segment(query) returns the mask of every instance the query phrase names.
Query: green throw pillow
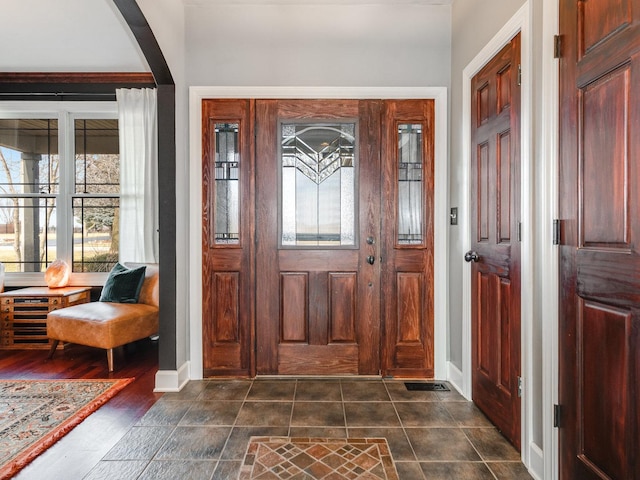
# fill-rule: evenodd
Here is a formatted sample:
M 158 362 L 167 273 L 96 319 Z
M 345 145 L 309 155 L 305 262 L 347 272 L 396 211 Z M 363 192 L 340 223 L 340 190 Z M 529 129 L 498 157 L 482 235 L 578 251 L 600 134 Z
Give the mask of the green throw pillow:
M 145 276 L 146 266 L 130 269 L 118 263 L 112 269 L 104 286 L 99 300 L 103 302 L 130 303 L 137 303 L 141 289 Z

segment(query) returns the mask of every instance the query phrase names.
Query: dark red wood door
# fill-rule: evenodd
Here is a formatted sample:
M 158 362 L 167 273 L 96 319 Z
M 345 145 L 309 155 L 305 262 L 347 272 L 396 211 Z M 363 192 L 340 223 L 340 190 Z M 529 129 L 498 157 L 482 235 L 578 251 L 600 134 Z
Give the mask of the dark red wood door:
M 304 100 L 257 100 L 256 105 L 256 191 L 257 249 L 256 268 L 257 316 L 256 327 L 257 349 L 257 373 L 262 374 L 378 374 L 380 369 L 379 235 L 380 156 L 379 152 L 380 102 L 351 100 L 322 101 Z
M 472 378 L 473 400 L 513 445 L 520 449 L 520 428 L 521 408 L 518 393 L 518 380 L 520 373 L 520 246 L 518 235 L 520 211 L 520 88 L 517 81 L 520 52 L 520 36 L 518 35 L 493 58 L 472 80 L 472 155 L 471 196 L 473 200 L 472 223 L 472 249 L 464 259 L 472 262 Z
M 640 3 L 636 0 L 560 0 L 560 30 L 562 42 L 560 65 L 560 213 L 561 236 L 560 257 L 559 385 L 560 419 L 560 478 L 565 479 L 640 479 L 640 258 L 638 247 L 640 239 L 640 131 L 640 105 L 636 96 L 640 82 Z

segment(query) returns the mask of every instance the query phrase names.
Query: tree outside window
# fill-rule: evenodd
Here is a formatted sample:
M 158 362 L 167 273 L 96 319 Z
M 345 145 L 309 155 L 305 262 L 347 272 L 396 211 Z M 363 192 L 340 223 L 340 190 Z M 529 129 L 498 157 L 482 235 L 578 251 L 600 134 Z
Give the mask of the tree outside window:
M 118 259 L 119 145 L 117 119 L 88 118 L 65 122 L 55 118 L 0 118 L 0 262 L 4 263 L 7 272 L 44 272 L 49 263 L 59 257 L 73 264 L 73 272 L 108 272 Z M 59 144 L 72 146 L 60 150 Z

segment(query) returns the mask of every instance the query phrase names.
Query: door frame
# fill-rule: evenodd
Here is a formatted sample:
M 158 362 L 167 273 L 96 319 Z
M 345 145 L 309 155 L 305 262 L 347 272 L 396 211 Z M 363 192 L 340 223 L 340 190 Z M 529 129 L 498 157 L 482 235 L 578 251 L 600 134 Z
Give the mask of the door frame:
M 558 403 L 559 355 L 558 347 L 559 331 L 559 247 L 553 244 L 553 220 L 559 217 L 559 121 L 559 59 L 554 57 L 554 37 L 559 31 L 559 0 L 543 0 L 542 31 L 542 63 L 541 67 L 542 97 L 541 114 L 542 118 L 541 139 L 542 170 L 540 195 L 538 203 L 541 209 L 540 237 L 547 240 L 541 242 L 540 253 L 542 259 L 540 275 L 545 280 L 541 286 L 541 327 L 545 334 L 542 345 L 542 436 L 545 447 L 543 462 L 535 471 L 542 479 L 557 480 L 559 475 L 559 444 L 558 429 L 554 427 L 554 412 L 553 405 Z
M 535 340 L 533 326 L 533 288 L 525 288 L 535 284 L 533 275 L 535 219 L 533 211 L 533 193 L 534 183 L 532 126 L 533 122 L 532 96 L 533 92 L 532 17 L 531 2 L 526 1 L 522 6 L 467 65 L 463 70 L 462 87 L 462 127 L 463 183 L 461 220 L 462 252 L 470 251 L 471 247 L 471 214 L 472 209 L 470 192 L 471 180 L 471 80 L 516 34 L 521 33 L 521 64 L 522 72 L 521 95 L 521 218 L 522 224 L 521 247 L 521 375 L 524 383 L 521 407 L 521 455 L 524 465 L 533 471 L 544 462 L 542 448 L 533 441 L 533 414 L 534 392 L 537 386 L 534 382 L 534 362 L 532 345 Z M 472 351 L 471 264 L 465 263 L 462 268 L 462 372 L 455 373 L 461 385 L 457 386 L 468 400 L 472 400 Z M 455 371 L 455 365 L 449 369 Z
M 272 99 L 276 98 L 321 99 L 433 99 L 435 103 L 435 153 L 434 176 L 434 252 L 439 252 L 434 257 L 434 372 L 436 379 L 447 379 L 447 363 L 449 312 L 449 277 L 448 273 L 449 241 L 448 225 L 449 221 L 448 124 L 448 100 L 446 87 L 271 87 L 250 86 L 246 87 L 189 87 L 189 246 L 190 250 L 188 279 L 189 317 L 189 333 L 186 341 L 189 346 L 189 380 L 203 379 L 202 322 L 202 257 L 201 253 L 202 193 L 201 165 L 202 159 L 202 99 L 249 98 Z

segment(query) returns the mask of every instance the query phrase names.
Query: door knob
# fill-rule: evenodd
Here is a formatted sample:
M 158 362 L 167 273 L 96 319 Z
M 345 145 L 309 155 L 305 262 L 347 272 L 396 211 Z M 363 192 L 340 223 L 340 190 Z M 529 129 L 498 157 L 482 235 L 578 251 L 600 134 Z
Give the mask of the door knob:
M 480 260 L 480 256 L 474 251 L 467 251 L 464 256 L 464 260 L 467 262 L 477 262 Z
M 375 262 L 375 256 L 371 255 L 368 255 L 366 259 L 367 263 L 370 263 L 368 264 L 373 265 Z

